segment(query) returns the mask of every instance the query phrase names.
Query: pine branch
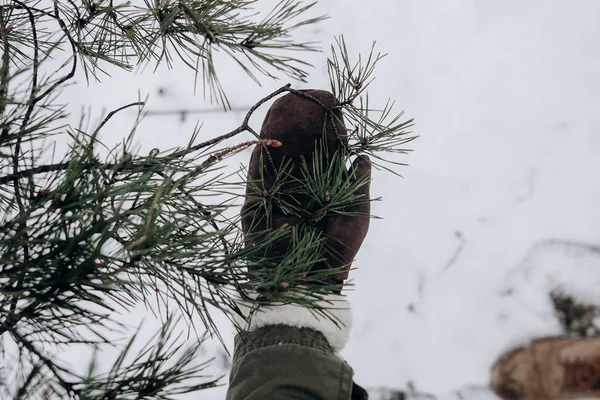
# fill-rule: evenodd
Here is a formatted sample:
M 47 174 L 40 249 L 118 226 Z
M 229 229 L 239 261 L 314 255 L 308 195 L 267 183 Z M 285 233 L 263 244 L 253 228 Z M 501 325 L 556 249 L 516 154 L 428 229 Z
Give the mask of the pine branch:
M 2 38 L 3 47 L 4 49 L 2 59 L 2 65 L 0 69 L 0 95 L 2 100 L 0 103 L 0 115 L 4 115 L 6 107 L 6 103 L 5 99 L 7 99 L 9 75 L 10 52 L 7 29 L 2 10 L 0 12 L 0 35 Z M 7 126 L 3 126 L 0 138 L 5 138 L 8 134 Z
M 208 147 L 212 146 L 246 131 L 250 131 L 259 140 L 259 135 L 250 127 L 249 121 L 254 112 L 263 104 L 280 94 L 289 90 L 291 85 L 288 84 L 266 96 L 253 105 L 247 113 L 241 125 L 227 133 L 206 141 L 164 156 L 168 159 L 174 159 L 179 158 Z M 0 185 L 19 179 L 45 173 L 52 172 L 63 171 L 69 168 L 69 162 L 65 162 L 55 164 L 39 166 L 0 177 Z M 126 170 L 130 170 L 144 168 L 144 165 L 128 163 L 124 164 L 93 162 L 80 166 L 84 170 L 93 170 L 97 169 L 108 170 L 118 168 Z M 98 127 L 94 133 L 95 136 L 99 131 L 113 115 L 122 110 L 137 105 L 142 105 L 145 103 L 135 102 L 111 111 Z M 208 166 L 222 157 L 215 156 L 209 161 L 205 162 L 203 166 Z M 241 148 L 232 148 L 222 155 L 238 150 Z M 254 144 L 254 142 L 247 142 L 246 147 Z M 265 142 L 264 146 L 271 145 Z
M 375 166 L 386 170 L 398 176 L 399 174 L 392 166 L 406 166 L 404 163 L 385 158 L 379 153 L 398 154 L 405 154 L 411 151 L 403 146 L 418 138 L 409 130 L 413 125 L 413 119 L 403 120 L 404 112 L 394 113 L 394 102 L 388 99 L 387 103 L 381 108 L 372 108 L 369 103 L 369 98 L 367 90 L 374 80 L 373 74 L 378 63 L 384 58 L 385 54 L 375 53 L 375 41 L 367 57 L 358 56 L 358 60 L 353 63 L 350 58 L 343 36 L 336 39 L 336 47 L 332 46 L 332 55 L 328 60 L 328 70 L 332 91 L 338 100 L 338 108 L 343 110 L 349 134 L 348 141 L 348 147 L 349 155 L 356 155 L 365 154 L 370 156 Z M 371 118 L 372 114 L 379 114 L 378 118 Z
M 274 77 L 279 72 L 304 80 L 306 63 L 281 51 L 314 51 L 314 44 L 288 40 L 293 31 L 324 19 L 305 17 L 314 5 L 294 0 L 282 0 L 268 15 L 253 14 L 245 0 L 158 0 L 137 8 L 126 2 L 54 0 L 51 7 L 29 0 L 16 0 L 0 6 L 0 46 L 3 50 L 0 80 L 0 337 L 21 352 L 15 358 L 14 379 L 0 382 L 0 397 L 33 398 L 47 396 L 96 399 L 166 397 L 215 385 L 213 380 L 199 384 L 201 367 L 191 366 L 198 348 L 185 352 L 173 368 L 165 362 L 176 354 L 170 310 L 175 304 L 188 322 L 198 315 L 207 330 L 221 338 L 210 311 L 213 307 L 227 314 L 240 313 L 237 303 L 240 296 L 248 301 L 286 301 L 310 307 L 333 288 L 326 279 L 339 271 L 311 270 L 327 251 L 317 225 L 332 215 L 347 215 L 346 208 L 360 200 L 354 193 L 362 183 L 351 180 L 344 165 L 357 154 L 404 154 L 411 120 L 405 122 L 386 105 L 378 118 L 371 118 L 366 89 L 372 81 L 373 67 L 382 57 L 373 55 L 352 65 L 342 38 L 329 63 L 333 90 L 339 103 L 332 109 L 289 83 L 262 98 L 249 108 L 238 128 L 198 144 L 195 130 L 187 147 L 166 150 L 154 149 L 146 156 L 131 150 L 144 103 L 138 101 L 115 109 L 91 129 L 61 125 L 67 111 L 58 104 L 60 90 L 81 70 L 91 79 L 112 66 L 126 69 L 149 61 L 172 63 L 177 58 L 203 74 L 203 83 L 226 105 L 212 51 L 225 51 L 253 78 L 258 74 Z M 260 138 L 257 128 L 250 125 L 251 116 L 270 101 L 290 92 L 323 106 L 332 123 L 339 109 L 350 127 L 348 143 L 327 168 L 303 171 L 303 184 L 290 191 L 283 183 L 290 178 L 286 163 L 276 168 L 268 150 L 286 144 Z M 78 343 L 101 348 L 111 343 L 105 332 L 115 326 L 114 313 L 143 302 L 165 322 L 155 344 L 130 360 L 133 339 L 127 343 L 108 374 L 91 367 L 87 377 L 64 366 L 53 350 Z M 259 236 L 248 247 L 240 230 L 237 206 L 246 185 L 265 216 L 276 206 L 302 220 L 297 229 L 276 229 Z M 270 192 L 252 193 L 253 182 L 235 181 L 221 169 L 226 159 L 249 146 L 265 148 L 265 160 L 278 177 Z M 117 112 L 138 106 L 138 117 L 127 138 L 101 158 L 99 136 Z M 70 148 L 60 162 L 43 163 L 45 140 L 56 134 L 66 135 Z M 58 55 L 66 58 L 56 77 L 40 75 L 40 67 Z M 294 249 L 276 261 L 268 250 L 283 237 L 292 241 Z M 293 199 L 300 195 L 311 199 L 303 208 Z M 249 300 L 255 292 L 262 293 L 259 299 Z M 247 131 L 252 140 L 238 138 Z

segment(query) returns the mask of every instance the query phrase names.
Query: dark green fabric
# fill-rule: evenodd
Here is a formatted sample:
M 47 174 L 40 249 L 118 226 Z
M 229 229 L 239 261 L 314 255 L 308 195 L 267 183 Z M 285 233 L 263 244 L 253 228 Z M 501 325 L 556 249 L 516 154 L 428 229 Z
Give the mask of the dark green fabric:
M 352 391 L 352 368 L 334 353 L 322 334 L 313 330 L 279 325 L 263 327 L 253 332 L 243 332 L 237 335 L 235 341 L 233 364 L 230 376 L 227 400 L 253 400 L 264 399 L 281 400 L 285 399 L 300 400 L 350 400 Z

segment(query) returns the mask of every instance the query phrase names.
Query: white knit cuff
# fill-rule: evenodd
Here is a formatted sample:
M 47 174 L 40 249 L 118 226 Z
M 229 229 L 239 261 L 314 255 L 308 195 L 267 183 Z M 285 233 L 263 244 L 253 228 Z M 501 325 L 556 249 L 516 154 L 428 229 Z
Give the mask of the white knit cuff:
M 301 328 L 308 328 L 322 333 L 334 351 L 339 352 L 344 348 L 348 340 L 352 324 L 352 315 L 349 303 L 345 300 L 345 296 L 332 294 L 323 297 L 317 304 L 317 308 L 310 308 L 292 304 L 273 303 L 268 306 L 264 305 L 258 306 L 243 302 L 238 303 L 239 307 L 246 316 L 247 321 L 238 316 L 234 316 L 234 322 L 239 329 L 250 332 L 269 325 L 284 325 Z

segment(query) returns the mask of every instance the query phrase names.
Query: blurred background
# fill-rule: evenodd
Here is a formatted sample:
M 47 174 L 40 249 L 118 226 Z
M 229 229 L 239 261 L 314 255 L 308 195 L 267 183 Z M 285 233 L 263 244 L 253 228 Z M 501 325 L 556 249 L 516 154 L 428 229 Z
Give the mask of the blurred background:
M 565 333 L 549 293 L 558 291 L 587 304 L 600 303 L 596 288 L 600 285 L 600 4 L 594 0 L 563 1 L 553 0 L 380 0 L 368 2 L 353 0 L 321 0 L 313 14 L 329 14 L 332 18 L 299 32 L 295 39 L 321 42 L 323 53 L 304 53 L 305 60 L 313 64 L 307 84 L 291 82 L 295 88 L 330 88 L 325 63 L 335 36 L 343 33 L 351 55 L 368 52 L 373 40 L 387 57 L 380 63 L 369 91 L 372 106 L 383 106 L 389 97 L 415 121 L 414 133 L 420 137 L 409 145 L 414 151 L 400 160 L 410 165 L 397 169 L 403 179 L 383 170 L 373 173 L 372 195 L 383 200 L 374 204 L 374 213 L 383 219 L 372 221 L 370 232 L 357 258 L 352 276 L 355 286 L 347 293 L 354 308 L 355 323 L 349 343 L 342 354 L 355 370 L 357 383 L 369 388 L 409 389 L 449 399 L 460 398 L 480 399 L 491 395 L 465 388 L 486 386 L 491 365 L 502 352 L 531 338 Z M 226 57 L 217 58 L 217 68 L 234 110 L 226 113 L 203 94 L 201 80 L 195 89 L 193 71 L 176 63 L 172 69 L 147 67 L 132 75 L 115 70 L 113 76 L 87 84 L 83 75 L 63 93 L 75 124 L 83 111 L 98 122 L 107 111 L 148 96 L 147 111 L 212 110 L 204 114 L 148 115 L 139 126 L 135 137 L 141 153 L 186 145 L 196 125 L 202 123 L 199 140 L 211 138 L 239 126 L 249 106 L 289 81 L 261 79 L 262 87 L 255 84 Z M 102 141 L 114 145 L 127 136 L 137 114 L 132 110 L 117 115 L 104 129 Z M 206 346 L 206 359 L 217 357 L 210 371 L 216 375 L 227 374 L 230 358 L 216 339 Z M 146 309 L 122 317 L 130 323 L 143 320 L 150 333 L 159 324 Z M 232 172 L 249 160 L 248 150 L 227 161 Z M 230 352 L 233 338 L 227 319 L 218 322 Z M 224 398 L 226 387 L 204 391 L 202 398 Z M 258 111 L 251 121 L 257 131 L 269 105 Z M 73 353 L 72 362 L 87 365 L 88 358 Z M 256 7 L 267 11 L 275 1 L 259 1 Z

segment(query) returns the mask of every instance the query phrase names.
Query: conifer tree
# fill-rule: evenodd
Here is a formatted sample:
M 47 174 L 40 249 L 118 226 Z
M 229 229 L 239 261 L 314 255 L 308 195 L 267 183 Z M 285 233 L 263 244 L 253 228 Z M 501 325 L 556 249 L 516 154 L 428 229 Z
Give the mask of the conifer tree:
M 139 3 L 117 0 L 5 0 L 0 7 L 0 284 L 0 399 L 169 399 L 215 385 L 217 379 L 204 377 L 199 339 L 176 342 L 176 313 L 185 320 L 199 315 L 208 331 L 218 336 L 209 308 L 232 314 L 239 313 L 236 300 L 260 291 L 271 299 L 312 305 L 328 287 L 304 285 L 294 266 L 318 262 L 322 257 L 319 241 L 306 234 L 298 236 L 294 252 L 272 267 L 277 275 L 248 273 L 273 262 L 264 258 L 265 248 L 287 232 L 276 230 L 245 247 L 238 216 L 245 180 L 218 174 L 226 158 L 249 146 L 281 146 L 277 141 L 261 140 L 249 119 L 257 109 L 283 93 L 304 94 L 290 84 L 258 97 L 236 130 L 214 133 L 209 141 L 198 142 L 198 131 L 190 132 L 189 144 L 185 148 L 155 149 L 148 154 L 137 154 L 133 147 L 136 123 L 122 143 L 102 157 L 101 131 L 117 112 L 134 107 L 143 119 L 145 102 L 126 104 L 108 114 L 96 127 L 71 126 L 65 121 L 71 110 L 63 101 L 60 91 L 80 74 L 93 81 L 117 68 L 131 71 L 140 64 L 186 66 L 195 70 L 214 100 L 230 106 L 223 89 L 213 55 L 216 50 L 228 55 L 254 80 L 283 73 L 296 81 L 304 81 L 309 65 L 296 52 L 318 50 L 312 43 L 299 43 L 291 36 L 297 28 L 323 22 L 327 17 L 305 17 L 314 5 L 297 0 L 282 0 L 269 14 L 259 14 L 252 7 L 259 0 L 145 0 Z M 369 154 L 377 166 L 395 173 L 399 160 L 385 156 L 406 153 L 405 144 L 414 138 L 407 130 L 412 124 L 393 111 L 391 102 L 371 112 L 366 91 L 373 78 L 374 67 L 383 56 L 374 52 L 352 63 L 342 37 L 337 39 L 328 62 L 331 87 L 348 126 L 349 138 L 334 167 L 321 173 L 327 179 L 312 176 L 304 194 L 324 198 L 314 202 L 309 214 L 343 213 L 344 207 L 357 199 L 339 194 L 352 191 L 340 170 L 357 154 Z M 143 304 L 176 303 L 179 311 L 165 314 L 163 327 L 139 353 L 132 352 L 135 330 L 108 372 L 98 372 L 93 359 L 87 372 L 72 369 L 57 356 L 57 349 L 80 344 L 100 349 L 110 343 L 105 334 L 110 329 L 127 329 L 112 318 L 115 312 Z M 49 142 L 68 141 L 69 149 L 59 162 L 51 158 Z M 263 203 L 280 205 L 289 198 L 272 192 Z M 255 138 L 241 140 L 242 132 Z

